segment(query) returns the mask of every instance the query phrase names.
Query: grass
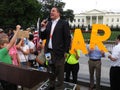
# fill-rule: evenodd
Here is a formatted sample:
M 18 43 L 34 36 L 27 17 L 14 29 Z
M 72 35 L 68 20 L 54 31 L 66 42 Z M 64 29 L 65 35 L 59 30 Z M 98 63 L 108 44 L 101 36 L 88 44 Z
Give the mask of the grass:
M 120 31 L 112 31 L 111 34 L 110 38 L 107 40 L 114 41 L 118 35 L 120 35 Z M 91 33 L 84 32 L 82 33 L 85 40 L 86 40 L 90 39 Z

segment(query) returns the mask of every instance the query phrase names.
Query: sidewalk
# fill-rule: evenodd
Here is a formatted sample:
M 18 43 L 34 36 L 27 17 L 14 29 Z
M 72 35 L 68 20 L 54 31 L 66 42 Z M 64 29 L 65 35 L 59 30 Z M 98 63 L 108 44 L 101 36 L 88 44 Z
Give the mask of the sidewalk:
M 80 67 L 78 76 L 78 80 L 80 83 L 81 86 L 83 83 L 83 86 L 89 86 L 89 72 L 88 68 L 89 70 L 88 65 L 88 59 L 90 59 L 83 54 L 81 54 L 79 61 Z M 108 59 L 108 58 L 105 57 L 103 58 L 102 59 L 101 74 L 101 86 L 109 88 L 110 86 L 109 76 L 110 62 Z

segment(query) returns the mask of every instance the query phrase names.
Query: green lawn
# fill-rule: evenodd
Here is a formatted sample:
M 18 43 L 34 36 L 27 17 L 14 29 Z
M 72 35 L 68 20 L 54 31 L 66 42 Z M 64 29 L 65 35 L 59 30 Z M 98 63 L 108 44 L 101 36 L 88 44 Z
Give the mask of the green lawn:
M 120 31 L 112 31 L 111 34 L 110 38 L 107 40 L 114 41 L 118 35 L 120 35 Z M 85 33 L 84 31 L 83 36 L 85 40 L 90 39 L 90 37 L 91 33 Z

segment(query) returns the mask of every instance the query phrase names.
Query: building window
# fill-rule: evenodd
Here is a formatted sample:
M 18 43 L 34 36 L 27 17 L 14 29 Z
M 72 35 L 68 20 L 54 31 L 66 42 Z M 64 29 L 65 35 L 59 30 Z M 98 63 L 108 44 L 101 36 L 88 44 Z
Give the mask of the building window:
M 119 27 L 119 25 L 116 25 L 117 30 Z
M 84 22 L 84 19 L 82 19 L 82 22 Z
M 80 22 L 80 19 L 78 19 L 78 22 Z
M 113 25 L 111 25 L 111 28 L 113 28 Z
M 114 22 L 114 18 L 112 18 L 112 22 Z
M 108 17 L 106 21 L 109 22 L 109 18 Z
M 74 22 L 76 22 L 76 19 L 74 19 Z
M 75 23 L 73 27 L 75 30 L 76 26 Z
M 119 22 L 119 18 L 117 18 L 117 22 Z

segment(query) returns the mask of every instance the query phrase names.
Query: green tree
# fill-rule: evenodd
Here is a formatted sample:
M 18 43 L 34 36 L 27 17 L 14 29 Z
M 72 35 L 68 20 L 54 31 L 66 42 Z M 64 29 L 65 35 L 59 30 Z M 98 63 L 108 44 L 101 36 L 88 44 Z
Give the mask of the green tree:
M 67 9 L 67 10 L 63 12 L 63 16 L 64 14 L 63 18 L 70 21 L 71 23 L 74 19 L 74 17 L 73 10 Z
M 61 18 L 64 19 L 68 20 L 72 22 L 74 19 L 74 17 L 73 10 L 67 9 L 69 10 L 64 11 L 63 8 L 65 7 L 65 3 L 60 1 L 61 0 L 41 0 L 41 4 L 43 5 L 41 10 L 43 15 L 41 16 L 44 16 L 40 18 L 43 19 L 50 17 L 47 15 L 50 15 L 50 11 L 53 6 L 57 6 L 60 10 L 61 14 Z
M 72 23 L 74 16 L 73 11 L 69 9 L 65 11 L 63 9 L 65 5 L 65 3 L 60 1 L 61 0 L 0 0 L 0 27 L 5 28 L 11 27 L 15 27 L 18 24 L 22 25 L 23 28 L 26 28 L 32 25 L 36 25 L 36 23 L 39 17 L 40 17 L 41 20 L 49 17 L 51 8 L 54 6 L 60 7 L 59 8 L 61 12 L 61 18 L 63 18 L 67 20 L 70 20 Z
M 41 8 L 41 4 L 36 0 L 1 0 L 0 5 L 0 23 L 1 27 L 5 28 L 10 27 L 16 27 L 14 26 L 18 24 L 22 25 L 22 27 L 26 28 L 26 27 L 36 24 L 37 20 L 38 17 L 42 17 L 39 15 L 41 15 L 41 11 L 40 13 Z

